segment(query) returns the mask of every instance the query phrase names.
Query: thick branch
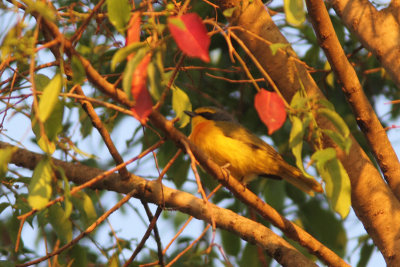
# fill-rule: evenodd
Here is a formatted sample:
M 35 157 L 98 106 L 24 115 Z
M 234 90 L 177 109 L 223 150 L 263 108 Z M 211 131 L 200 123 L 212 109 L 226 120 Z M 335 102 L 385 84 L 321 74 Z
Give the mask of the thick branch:
M 294 59 L 295 55 L 292 50 L 284 52 L 280 51 L 273 55 L 264 42 L 253 36 L 256 35 L 272 43 L 288 43 L 272 20 L 260 0 L 250 1 L 232 0 L 230 1 L 219 1 L 222 10 L 234 6 L 238 7 L 231 18 L 231 23 L 235 26 L 241 27 L 245 30 L 237 30 L 238 35 L 270 75 L 288 102 L 296 91 L 303 85 L 306 89 L 308 96 L 323 99 L 324 96 L 304 66 Z M 388 258 L 395 252 L 390 248 L 398 248 L 397 232 L 387 228 L 387 224 L 396 225 L 400 223 L 400 204 L 383 180 L 382 177 L 353 137 L 353 144 L 349 154 L 347 155 L 333 144 L 325 143 L 325 146 L 335 146 L 338 156 L 350 176 L 352 191 L 352 205 L 358 217 L 375 242 L 381 244 L 379 248 L 385 248 L 384 252 Z M 322 128 L 335 129 L 325 118 L 317 117 L 317 123 Z M 395 234 L 388 234 L 391 230 Z
M 342 90 L 344 91 L 348 101 L 350 104 L 359 126 L 364 133 L 379 165 L 385 177 L 398 199 L 400 198 L 400 164 L 394 150 L 389 141 L 385 131 L 379 121 L 374 111 L 364 93 L 355 71 L 353 67 L 348 60 L 342 48 L 336 35 L 328 13 L 322 0 L 306 0 L 311 20 L 321 47 L 323 48 L 331 66 L 343 86 Z M 383 253 L 386 261 L 389 265 L 400 260 L 400 233 L 394 231 L 390 231 L 385 234 L 394 242 L 386 243 L 377 241 L 377 245 Z
M 398 87 L 400 87 L 400 36 L 399 13 L 398 1 L 393 1 L 393 4 L 387 8 L 379 11 L 367 0 L 329 0 L 336 12 L 341 18 L 343 22 L 357 37 L 363 45 L 377 57 Z
M 134 175 L 130 175 L 129 179 L 122 180 L 120 176 L 116 173 L 93 185 L 94 189 L 110 190 L 121 193 L 127 194 L 134 190 L 137 192 L 134 197 L 186 213 L 198 219 L 208 221 L 214 220 L 217 227 L 232 232 L 248 242 L 258 245 L 265 249 L 267 253 L 281 264 L 285 266 L 314 266 L 316 265 L 307 258 L 282 238 L 263 225 L 241 216 L 229 210 L 224 209 L 210 203 L 208 204 L 202 200 L 188 193 L 180 191 L 164 186 L 161 188 L 161 184 L 157 181 L 149 181 Z M 63 168 L 68 179 L 77 184 L 83 184 L 104 171 L 90 167 L 77 163 L 70 163 L 55 159 L 52 160 L 55 165 Z M 44 156 L 19 148 L 12 156 L 11 163 L 16 165 L 33 170 L 38 163 Z M 11 145 L 0 141 L 0 149 Z

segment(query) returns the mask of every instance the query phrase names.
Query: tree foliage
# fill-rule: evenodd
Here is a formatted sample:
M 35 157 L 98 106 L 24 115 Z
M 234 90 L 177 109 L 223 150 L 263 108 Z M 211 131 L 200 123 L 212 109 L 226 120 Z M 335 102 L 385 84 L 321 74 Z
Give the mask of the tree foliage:
M 386 132 L 397 132 L 391 122 L 399 117 L 400 81 L 399 42 L 396 33 L 400 32 L 395 14 L 399 14 L 399 6 L 395 1 L 386 7 L 359 0 L 331 0 L 325 4 L 319 0 L 288 0 L 265 3 L 261 1 L 148 1 L 108 0 L 75 2 L 22 0 L 2 2 L 0 16 L 2 20 L 0 78 L 0 159 L 1 199 L 0 203 L 1 259 L 4 264 L 26 266 L 48 261 L 55 266 L 82 266 L 107 264 L 111 266 L 189 265 L 198 266 L 270 266 L 275 261 L 286 266 L 312 266 L 316 263 L 332 266 L 367 265 L 373 253 L 381 253 L 388 266 L 399 262 L 400 244 L 396 227 L 386 225 L 400 225 L 400 165 Z M 312 174 L 324 185 L 325 193 L 311 197 L 282 181 L 259 178 L 246 187 L 209 159 L 186 138 L 190 132 L 189 117 L 183 112 L 200 106 L 215 106 L 227 110 L 252 132 L 270 141 L 286 160 L 308 175 Z M 381 110 L 382 99 L 393 101 L 385 115 L 378 119 L 374 110 Z M 355 220 L 358 227 L 367 231 L 355 237 L 350 220 Z

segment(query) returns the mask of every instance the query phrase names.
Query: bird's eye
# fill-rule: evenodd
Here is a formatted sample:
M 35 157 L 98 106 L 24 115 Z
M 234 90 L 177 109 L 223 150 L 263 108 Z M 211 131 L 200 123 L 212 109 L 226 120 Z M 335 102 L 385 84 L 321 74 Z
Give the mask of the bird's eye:
M 197 114 L 199 115 L 205 118 L 205 119 L 212 120 L 213 120 L 214 114 L 216 113 L 206 112 L 202 112 Z

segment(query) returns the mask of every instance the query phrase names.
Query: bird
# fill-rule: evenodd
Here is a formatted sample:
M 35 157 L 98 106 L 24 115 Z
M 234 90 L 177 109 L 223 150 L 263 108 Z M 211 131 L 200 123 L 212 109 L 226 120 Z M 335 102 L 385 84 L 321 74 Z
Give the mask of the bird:
M 314 192 L 323 193 L 322 185 L 314 179 L 308 177 L 299 169 L 287 163 L 277 151 L 271 146 L 237 122 L 237 120 L 227 112 L 221 109 L 213 107 L 201 107 L 191 111 L 185 111 L 186 114 L 191 117 L 191 133 L 188 138 L 219 166 L 226 167 L 229 173 L 234 177 L 243 183 L 246 184 L 259 176 L 264 176 L 275 179 L 283 179 L 295 186 L 309 195 L 314 196 Z

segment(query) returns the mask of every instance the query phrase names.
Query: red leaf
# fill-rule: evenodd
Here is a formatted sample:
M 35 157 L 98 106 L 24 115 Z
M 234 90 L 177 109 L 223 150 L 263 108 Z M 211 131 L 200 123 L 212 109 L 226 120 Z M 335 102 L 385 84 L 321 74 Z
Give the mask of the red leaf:
M 141 16 L 141 12 L 134 12 L 130 20 L 127 32 L 126 42 L 126 46 L 140 41 L 140 32 Z M 129 61 L 132 57 L 133 59 L 134 54 L 130 54 L 127 58 Z
M 286 112 L 284 102 L 278 94 L 274 92 L 270 92 L 262 88 L 255 96 L 254 104 L 259 116 L 262 121 L 268 128 L 268 134 L 270 135 L 280 128 L 284 123 L 286 119 Z
M 210 38 L 207 34 L 206 28 L 201 19 L 196 13 L 188 13 L 181 16 L 176 16 L 168 18 L 168 26 L 171 33 L 175 41 L 180 49 L 187 55 L 191 57 L 195 57 L 199 58 L 205 62 L 210 62 L 209 53 Z
M 131 85 L 131 92 L 132 96 L 136 101 L 135 107 L 131 108 L 134 117 L 138 120 L 143 124 L 146 124 L 147 119 L 151 112 L 152 112 L 152 108 L 153 104 L 152 99 L 147 89 L 147 67 L 149 63 L 151 58 L 151 54 L 147 54 L 141 61 L 138 65 L 133 73 Z

